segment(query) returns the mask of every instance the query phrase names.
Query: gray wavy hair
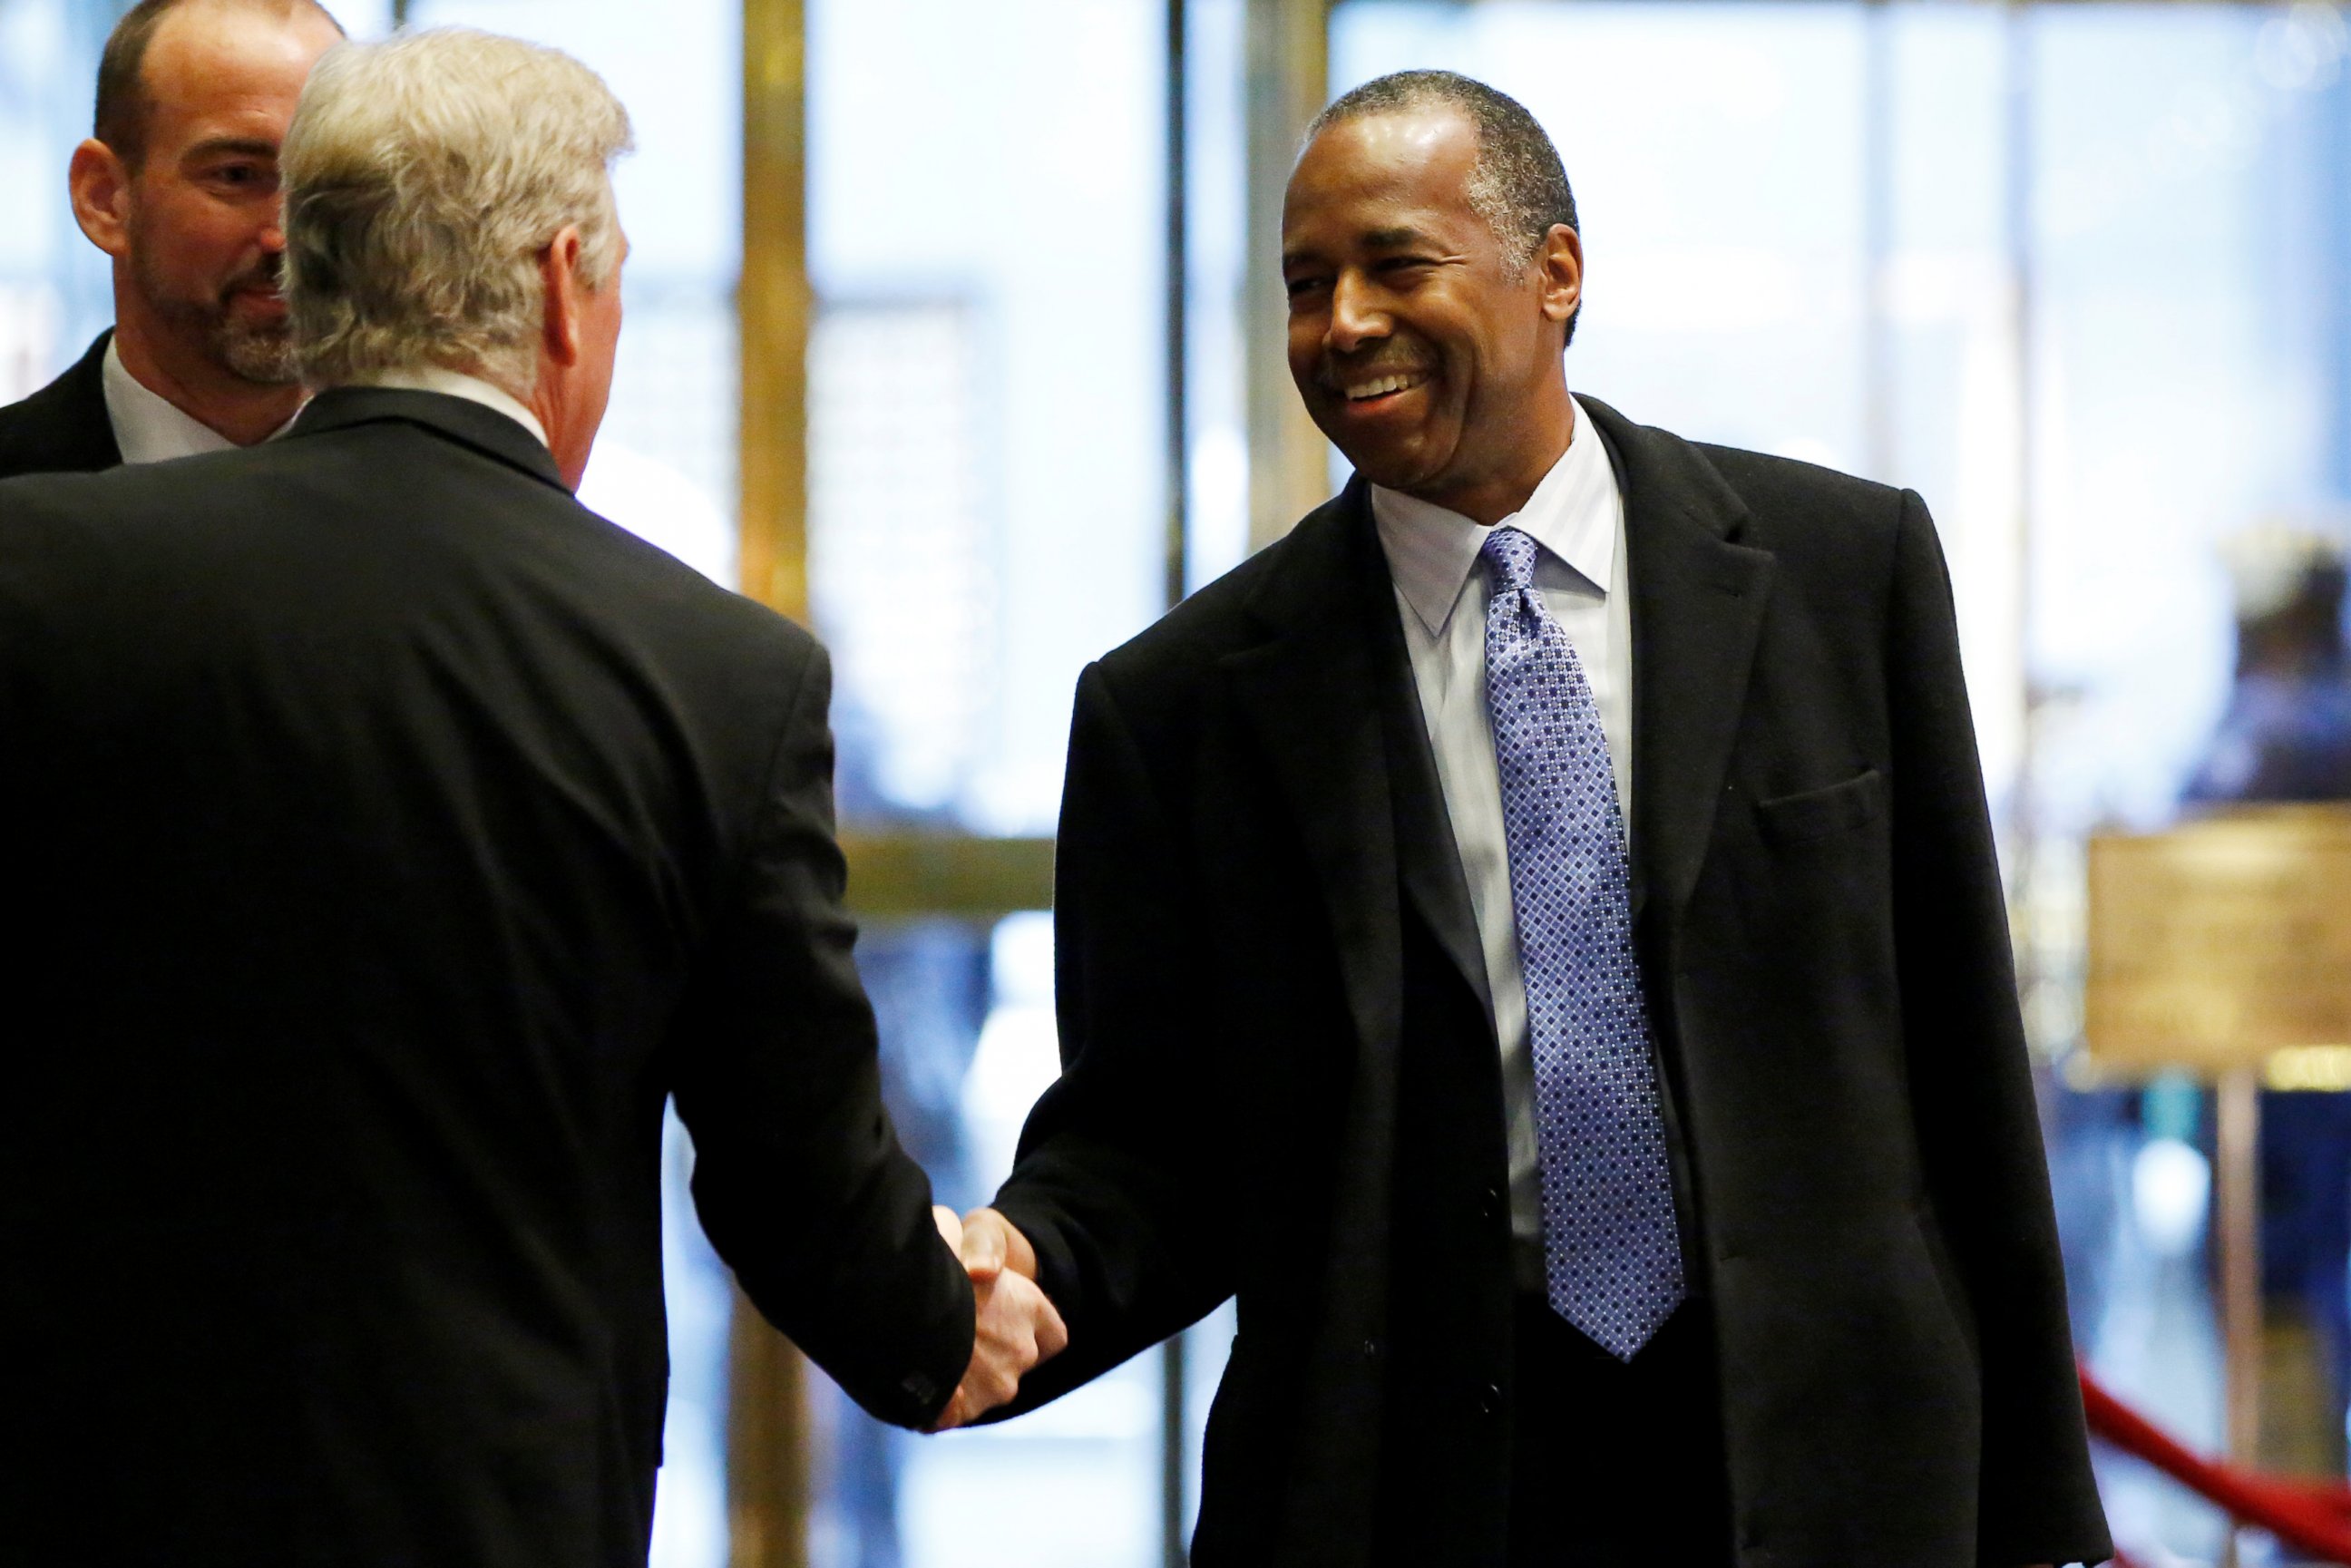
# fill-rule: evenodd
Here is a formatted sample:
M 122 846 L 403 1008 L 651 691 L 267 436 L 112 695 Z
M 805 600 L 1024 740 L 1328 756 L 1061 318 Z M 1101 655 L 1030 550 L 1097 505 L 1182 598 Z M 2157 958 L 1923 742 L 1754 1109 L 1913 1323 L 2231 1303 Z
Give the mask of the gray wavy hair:
M 539 255 L 568 224 L 581 232 L 580 277 L 591 289 L 611 281 L 619 259 L 620 235 L 609 167 L 632 142 L 627 112 L 595 72 L 559 51 L 473 29 L 442 28 L 330 49 L 311 75 L 281 149 L 285 189 L 286 291 L 296 359 L 304 381 L 314 386 L 346 384 L 383 371 L 437 366 L 480 376 L 527 400 L 532 391 L 544 313 Z

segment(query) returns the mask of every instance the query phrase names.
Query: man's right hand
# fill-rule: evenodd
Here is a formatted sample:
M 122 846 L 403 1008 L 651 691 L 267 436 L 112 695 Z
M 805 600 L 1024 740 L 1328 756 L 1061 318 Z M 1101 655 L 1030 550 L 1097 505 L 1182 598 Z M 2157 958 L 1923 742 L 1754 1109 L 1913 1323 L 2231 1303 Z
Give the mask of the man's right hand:
M 964 1377 L 931 1431 L 946 1431 L 967 1424 L 1014 1397 L 1021 1376 L 1064 1348 L 1069 1335 L 1057 1311 L 1035 1281 L 1036 1260 L 1033 1248 L 1008 1220 L 993 1209 L 980 1208 L 963 1218 L 959 1252 L 973 1286 L 977 1306 L 974 1354 Z

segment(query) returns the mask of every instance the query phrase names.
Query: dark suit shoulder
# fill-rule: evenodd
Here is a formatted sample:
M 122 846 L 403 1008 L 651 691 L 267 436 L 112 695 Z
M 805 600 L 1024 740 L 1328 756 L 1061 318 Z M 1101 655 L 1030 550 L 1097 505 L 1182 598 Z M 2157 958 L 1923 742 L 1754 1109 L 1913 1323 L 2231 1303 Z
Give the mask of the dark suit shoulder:
M 1908 507 L 1917 504 L 1907 491 L 1808 463 L 1733 448 L 1710 446 L 1698 448 L 1745 505 L 1746 516 L 1736 536 L 1740 542 L 1771 551 L 1782 591 L 1796 593 L 1823 612 L 1839 607 L 1865 617 L 1856 630 L 1876 624 L 1892 581 L 1898 539 Z
M 117 466 L 121 460 L 104 399 L 102 365 L 110 333 L 101 334 L 76 364 L 45 387 L 16 402 L 0 408 L 0 478 L 41 472 L 86 472 Z
M 1693 449 L 1705 457 L 1760 518 L 1771 519 L 1792 517 L 1812 517 L 1829 527 L 1845 523 L 1861 528 L 1890 528 L 1899 513 L 1903 492 L 1898 488 L 1807 462 L 1732 447 L 1693 443 Z
M 514 593 L 527 581 L 534 602 L 596 605 L 595 624 L 627 634 L 636 648 L 678 658 L 701 691 L 740 694 L 745 705 L 772 704 L 778 680 L 797 684 L 818 646 L 811 633 L 775 612 L 713 582 L 697 570 L 592 511 L 555 483 L 426 424 L 387 419 L 285 438 L 252 447 L 90 473 L 40 473 L 0 480 L 0 526 L 9 529 L 16 579 L 68 573 L 85 583 L 99 573 L 122 589 L 185 609 L 214 594 L 242 601 L 241 615 L 266 616 L 268 606 L 350 591 L 369 617 L 394 615 L 400 599 L 364 591 L 372 573 L 402 580 L 407 591 Z
M 1116 683 L 1147 685 L 1192 680 L 1222 658 L 1264 641 L 1269 630 L 1259 611 L 1265 596 L 1299 570 L 1316 571 L 1318 557 L 1329 554 L 1335 534 L 1346 527 L 1346 496 L 1333 497 L 1303 518 L 1290 532 L 1187 597 L 1154 624 L 1102 657 L 1100 664 Z

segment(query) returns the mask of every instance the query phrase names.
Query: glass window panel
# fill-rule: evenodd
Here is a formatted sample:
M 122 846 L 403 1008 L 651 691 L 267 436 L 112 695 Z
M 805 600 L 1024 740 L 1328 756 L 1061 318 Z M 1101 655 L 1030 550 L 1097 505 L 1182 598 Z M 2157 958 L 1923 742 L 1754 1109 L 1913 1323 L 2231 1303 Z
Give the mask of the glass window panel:
M 2048 826 L 2076 832 L 2105 818 L 2150 824 L 2163 820 L 2205 748 L 2228 693 L 2232 613 L 2220 545 L 2265 518 L 2304 517 L 2339 506 L 2328 319 L 2337 311 L 2325 170 L 2343 110 L 2315 74 L 2282 82 L 2268 51 L 2289 16 L 2260 6 L 2046 9 L 2034 16 L 2034 163 L 2035 481 L 2031 640 L 2034 677 L 2068 699 L 2048 724 L 2036 771 Z
M 97 59 L 117 10 L 64 0 L 0 0 L 0 209 L 11 216 L 0 229 L 0 402 L 14 401 L 42 386 L 76 359 L 112 318 L 110 264 L 81 235 L 70 213 L 66 171 L 72 149 L 89 133 Z
M 874 420 L 834 418 L 831 381 L 811 389 L 811 472 L 827 476 L 905 466 L 956 475 L 950 510 L 924 521 L 883 515 L 892 504 L 915 504 L 901 485 L 818 490 L 810 519 L 812 586 L 823 635 L 847 650 L 840 701 L 866 728 L 843 737 L 845 765 L 906 791 L 857 800 L 859 815 L 935 817 L 992 834 L 1049 832 L 1056 813 L 1071 695 L 1081 665 L 1144 626 L 1160 607 L 1165 507 L 1162 466 L 1161 11 L 1147 0 L 1037 0 L 979 8 L 946 0 L 820 0 L 810 6 L 810 263 L 819 305 L 820 373 L 908 408 L 885 456 Z M 924 357 L 863 360 L 884 351 L 868 329 L 835 317 L 886 308 L 947 311 L 957 325 Z M 884 673 L 909 667 L 955 671 L 955 736 L 926 734 L 931 700 L 890 688 Z M 874 596 L 847 589 L 882 573 L 910 574 L 925 591 Z M 927 560 L 901 553 L 919 535 L 942 553 Z M 948 422 L 926 431 L 916 410 Z
M 999 670 L 999 555 L 983 506 L 987 425 L 979 401 L 986 383 L 978 313 L 966 299 L 905 299 L 830 303 L 814 326 L 810 353 L 810 572 L 814 619 L 824 629 L 835 663 L 834 725 L 841 737 L 840 810 L 850 820 L 953 820 L 993 748 Z
M 1246 278 L 1246 132 L 1243 55 L 1245 12 L 1241 0 L 1190 0 L 1186 6 L 1186 204 L 1189 278 L 1186 283 L 1188 506 L 1186 591 L 1204 585 L 1237 565 L 1248 555 L 1249 500 L 1244 398 L 1244 285 Z

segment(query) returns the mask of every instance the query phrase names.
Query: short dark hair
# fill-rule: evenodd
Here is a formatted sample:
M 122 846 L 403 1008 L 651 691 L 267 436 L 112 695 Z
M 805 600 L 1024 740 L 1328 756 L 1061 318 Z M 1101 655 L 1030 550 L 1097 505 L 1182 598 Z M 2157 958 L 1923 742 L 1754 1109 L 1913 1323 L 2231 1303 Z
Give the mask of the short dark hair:
M 102 50 L 97 80 L 93 134 L 134 170 L 144 161 L 146 136 L 153 105 L 143 78 L 144 63 L 153 36 L 166 16 L 189 0 L 140 0 L 117 22 Z M 269 9 L 287 16 L 298 10 L 313 10 L 342 32 L 341 25 L 316 0 L 245 0 L 254 9 Z
M 1469 205 L 1484 218 L 1502 247 L 1507 266 L 1521 268 L 1555 224 L 1581 232 L 1572 189 L 1556 147 L 1535 118 L 1517 100 L 1481 81 L 1447 70 L 1417 69 L 1391 73 L 1355 87 L 1325 107 L 1308 126 L 1304 141 L 1309 143 L 1332 125 L 1361 118 L 1441 106 L 1456 110 L 1470 122 L 1479 143 L 1477 159 L 1464 193 Z M 1572 340 L 1576 319 L 1570 318 L 1566 333 Z

